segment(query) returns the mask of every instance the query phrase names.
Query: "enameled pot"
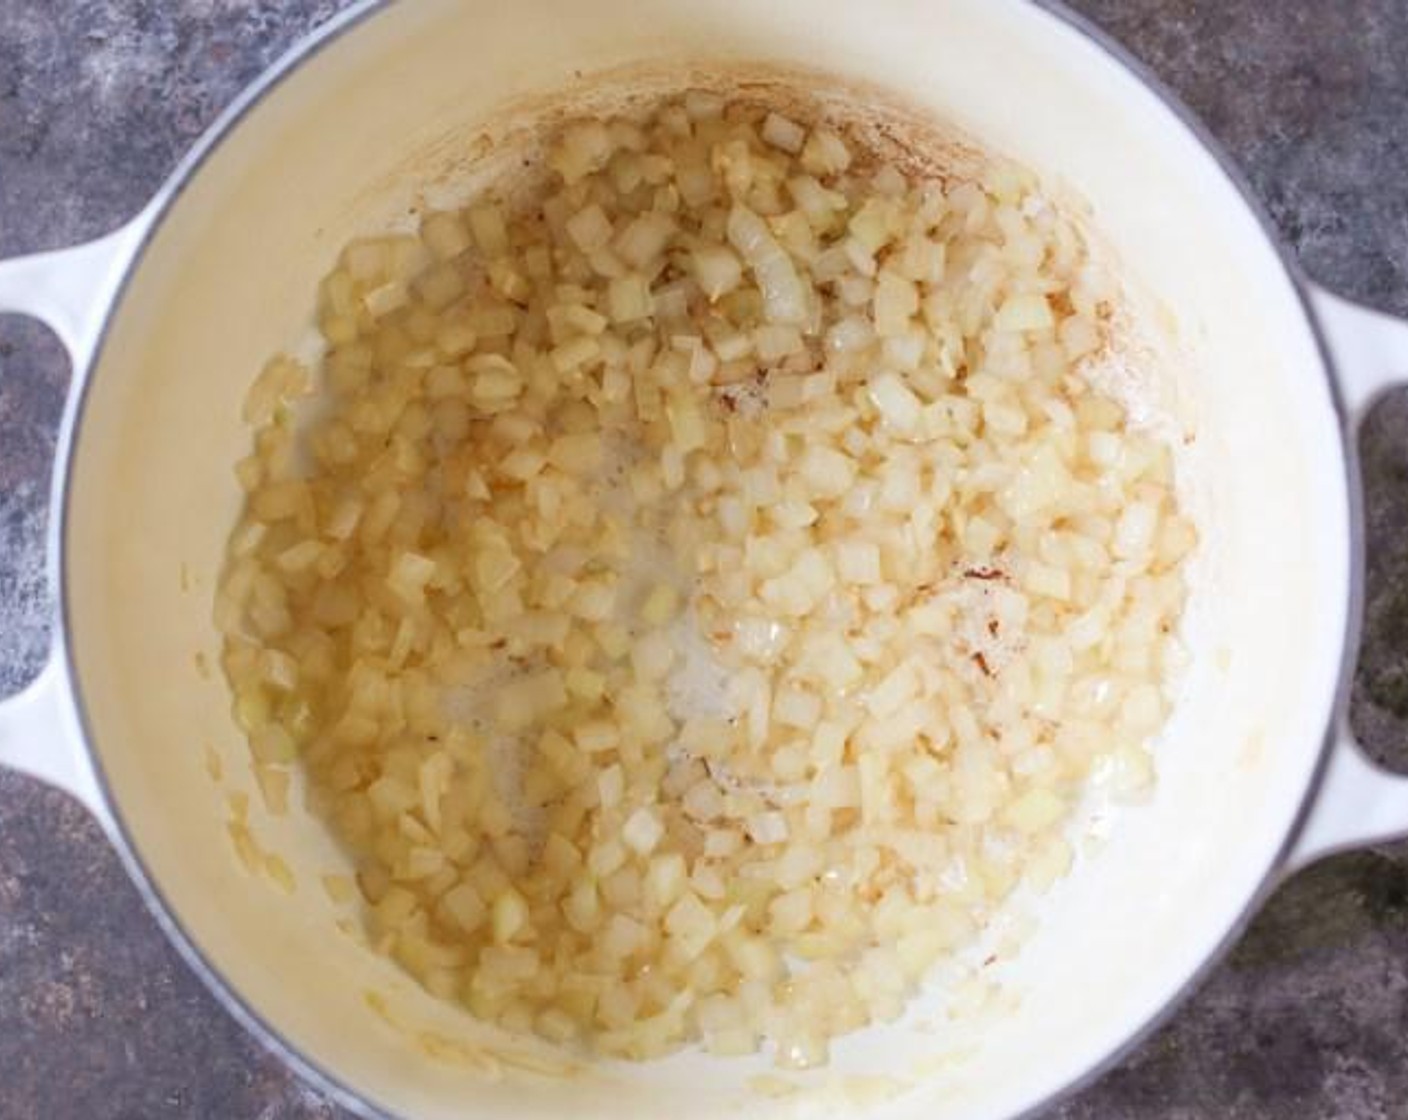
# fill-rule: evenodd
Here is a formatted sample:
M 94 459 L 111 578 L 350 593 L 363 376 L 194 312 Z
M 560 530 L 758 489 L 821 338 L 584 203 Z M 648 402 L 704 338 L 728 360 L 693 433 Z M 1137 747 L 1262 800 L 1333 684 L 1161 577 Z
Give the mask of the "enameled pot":
M 1408 780 L 1378 771 L 1351 740 L 1344 719 L 1345 682 L 1355 652 L 1363 544 L 1352 430 L 1375 395 L 1408 373 L 1408 326 L 1319 291 L 1290 264 L 1253 200 L 1204 133 L 1118 48 L 1058 6 L 1009 0 L 718 0 L 702 5 L 683 0 L 410 0 L 357 5 L 291 52 L 220 118 L 142 214 L 107 238 L 77 248 L 0 263 L 0 309 L 43 318 L 68 346 L 75 372 L 59 441 L 49 548 L 61 618 L 48 667 L 28 690 L 0 706 L 0 759 L 77 794 L 100 820 L 169 937 L 230 1010 L 306 1076 L 356 1111 L 411 1119 L 850 1114 L 942 1118 L 1008 1117 L 1040 1107 L 1102 1069 L 1171 1009 L 1281 878 L 1323 853 L 1408 832 Z M 1090 218 L 1125 270 L 1166 379 L 1160 391 L 1189 437 L 1179 461 L 1182 488 L 1201 528 L 1185 636 L 1191 660 L 1174 718 L 1158 746 L 1159 783 L 1150 803 L 1117 816 L 1109 840 L 1043 903 L 1027 947 L 992 978 L 1001 996 L 963 1023 L 946 1019 L 937 993 L 905 1020 L 839 1043 L 829 1072 L 794 1078 L 800 1092 L 759 1092 L 766 1062 L 683 1056 L 640 1066 L 588 1065 L 566 1070 L 529 1040 L 506 1040 L 424 993 L 393 966 L 333 927 L 337 914 L 317 879 L 343 857 L 304 814 L 251 822 L 260 843 L 288 859 L 299 885 L 289 898 L 243 870 L 230 851 L 228 791 L 249 784 L 218 663 L 210 600 L 240 495 L 229 468 L 248 448 L 238 403 L 262 361 L 304 331 L 316 282 L 347 239 L 404 218 L 408 203 L 471 184 L 533 104 L 570 104 L 633 73 L 672 77 L 747 66 L 826 75 L 841 89 L 875 89 L 1020 161 L 1089 202 Z M 209 756 L 225 759 L 222 783 L 210 777 Z

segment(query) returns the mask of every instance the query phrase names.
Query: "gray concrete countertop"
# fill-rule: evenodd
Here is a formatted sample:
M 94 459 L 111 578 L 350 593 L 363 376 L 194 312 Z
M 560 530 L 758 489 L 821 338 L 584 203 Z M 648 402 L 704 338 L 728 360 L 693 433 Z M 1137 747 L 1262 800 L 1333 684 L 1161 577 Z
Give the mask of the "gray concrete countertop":
M 12 773 L 0 773 L 0 1120 L 326 1120 L 344 1115 L 294 1078 L 223 1012 L 167 945 L 96 828 L 72 802 Z M 1399 0 L 1079 0 L 1076 7 L 1123 41 L 1192 107 L 1239 162 L 1309 273 L 1334 290 L 1408 315 L 1408 2 Z M 1408 1118 L 1408 847 L 1400 845 L 1334 858 L 1292 879 L 1274 896 L 1232 953 L 1172 1020 L 1120 1066 L 1050 1115 L 1063 1120 L 1290 1120 Z M 0 257 L 70 243 L 101 233 L 137 210 L 196 136 L 237 91 L 296 38 L 340 8 L 336 0 L 0 0 Z M 39 667 L 49 609 L 40 553 L 47 479 L 66 372 L 56 341 L 30 322 L 0 317 L 0 695 L 20 687 Z M 1366 646 L 1354 695 L 1354 723 L 1375 755 L 1408 768 L 1408 394 L 1379 406 L 1361 440 L 1368 487 L 1370 571 Z

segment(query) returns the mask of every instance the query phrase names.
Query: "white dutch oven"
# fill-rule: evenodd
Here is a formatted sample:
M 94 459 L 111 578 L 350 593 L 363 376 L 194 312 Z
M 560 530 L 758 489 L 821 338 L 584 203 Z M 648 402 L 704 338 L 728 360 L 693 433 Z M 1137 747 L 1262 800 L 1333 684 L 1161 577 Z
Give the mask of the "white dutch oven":
M 354 1109 L 414 1118 L 867 1113 L 931 1118 L 1002 1117 L 1038 1107 L 1106 1065 L 1174 1004 L 1284 875 L 1323 853 L 1408 831 L 1408 781 L 1376 770 L 1347 735 L 1342 701 L 1354 644 L 1362 556 L 1351 430 L 1375 394 L 1408 373 L 1408 327 L 1314 289 L 1289 265 L 1244 188 L 1197 128 L 1117 49 L 1061 10 L 1010 0 L 710 0 L 420 1 L 356 7 L 293 52 L 221 118 L 143 214 L 113 235 L 80 248 L 0 263 L 0 308 L 44 318 L 69 347 L 75 373 L 59 445 L 49 548 L 62 614 L 51 661 L 33 687 L 0 707 L 0 758 L 80 796 L 103 823 L 168 935 L 228 1007 L 297 1068 Z M 1187 634 L 1192 660 L 1174 722 L 1158 750 L 1158 792 L 1047 902 L 1031 944 L 1003 974 L 999 1009 L 928 1033 L 902 1023 L 839 1044 L 825 1092 L 760 1098 L 747 1085 L 764 1065 L 687 1056 L 639 1067 L 593 1067 L 564 1078 L 429 1057 L 428 1038 L 487 1039 L 485 1029 L 420 992 L 385 962 L 332 929 L 333 912 L 315 877 L 339 858 L 312 821 L 257 822 L 262 840 L 288 857 L 303 884 L 290 901 L 232 860 L 223 797 L 206 771 L 206 749 L 241 757 L 223 682 L 194 666 L 195 652 L 216 652 L 209 602 L 239 496 L 229 468 L 248 446 L 237 404 L 262 360 L 300 334 L 316 282 L 346 239 L 390 222 L 427 182 L 442 180 L 509 100 L 577 88 L 581 75 L 644 62 L 667 67 L 706 60 L 799 65 L 885 88 L 1085 196 L 1179 372 L 1170 391 L 1197 441 L 1180 468 L 1203 534 Z

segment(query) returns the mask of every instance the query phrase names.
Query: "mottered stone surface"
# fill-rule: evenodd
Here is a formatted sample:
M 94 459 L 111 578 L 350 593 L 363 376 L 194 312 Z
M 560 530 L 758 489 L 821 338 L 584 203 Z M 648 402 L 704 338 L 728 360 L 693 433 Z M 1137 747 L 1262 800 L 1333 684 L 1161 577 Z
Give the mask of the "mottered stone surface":
M 0 1120 L 341 1120 L 348 1115 L 302 1084 L 227 1015 L 168 946 L 95 826 L 75 804 L 27 779 L 0 771 Z M 1077 9 L 1124 43 L 1188 104 L 1233 155 L 1310 275 L 1340 292 L 1408 316 L 1408 5 L 1401 0 L 1077 0 Z M 1331 859 L 1285 883 L 1197 993 L 1137 1051 L 1043 1120 L 1398 1120 L 1408 1116 L 1408 846 L 1392 846 Z M 203 128 L 235 94 L 298 37 L 339 10 L 341 0 L 0 0 L 0 256 L 59 246 L 100 234 L 137 210 Z M 0 695 L 21 687 L 40 666 L 50 609 L 41 554 L 48 474 L 67 371 L 57 341 L 33 323 L 0 316 Z M 1378 407 L 1362 436 L 1369 530 L 1368 619 L 1353 708 L 1355 726 L 1375 755 L 1408 770 L 1408 393 Z

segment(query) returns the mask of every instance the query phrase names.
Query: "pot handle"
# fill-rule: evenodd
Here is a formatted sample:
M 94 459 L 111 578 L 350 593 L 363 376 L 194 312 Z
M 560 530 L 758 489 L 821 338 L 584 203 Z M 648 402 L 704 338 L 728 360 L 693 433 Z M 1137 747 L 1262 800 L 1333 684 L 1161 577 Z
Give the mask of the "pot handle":
M 115 295 L 151 223 L 151 211 L 145 211 L 130 222 L 102 238 L 73 247 L 0 261 L 0 311 L 26 315 L 44 322 L 57 334 L 69 353 L 72 369 L 68 406 L 71 410 L 86 375 Z
M 0 764 L 38 778 L 78 799 L 111 837 L 115 834 L 115 824 L 84 742 L 74 705 L 72 688 L 60 653 L 54 648 L 48 662 L 34 681 L 19 693 L 0 701 Z
M 0 312 L 22 313 L 46 323 L 63 342 L 71 362 L 71 377 L 58 443 L 47 534 L 48 580 L 51 593 L 59 586 L 58 545 L 62 489 L 60 475 L 84 383 L 113 301 L 151 222 L 152 210 L 147 210 L 123 227 L 98 240 L 67 249 L 0 261 Z M 62 630 L 55 609 L 47 662 L 34 681 L 17 695 L 0 700 L 0 764 L 31 774 L 75 796 L 88 808 L 108 833 L 113 836 L 113 820 L 84 741 L 67 666 Z
M 1371 761 L 1354 738 L 1343 704 L 1332 729 L 1333 743 L 1320 787 L 1286 861 L 1291 872 L 1334 852 L 1408 836 L 1408 777 L 1390 772 Z M 1310 286 L 1309 295 L 1335 366 L 1351 440 L 1376 398 L 1396 385 L 1408 385 L 1408 323 Z

